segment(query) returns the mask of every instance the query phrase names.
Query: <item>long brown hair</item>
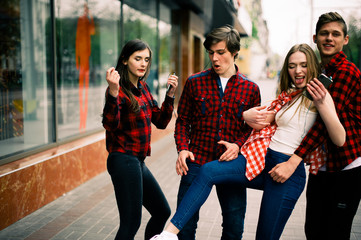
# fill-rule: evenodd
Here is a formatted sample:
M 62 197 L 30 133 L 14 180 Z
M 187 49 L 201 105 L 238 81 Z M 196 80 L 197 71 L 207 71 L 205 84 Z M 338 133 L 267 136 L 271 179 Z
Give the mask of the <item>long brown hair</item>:
M 123 92 L 129 97 L 130 101 L 130 109 L 134 112 L 139 112 L 139 103 L 135 98 L 131 90 L 132 84 L 129 78 L 128 66 L 123 63 L 127 61 L 132 54 L 137 51 L 141 51 L 147 49 L 149 50 L 149 63 L 145 75 L 138 80 L 145 81 L 148 76 L 150 71 L 151 63 L 152 52 L 148 44 L 143 41 L 138 39 L 134 39 L 126 43 L 122 50 L 117 62 L 116 69 L 120 76 L 119 84 Z

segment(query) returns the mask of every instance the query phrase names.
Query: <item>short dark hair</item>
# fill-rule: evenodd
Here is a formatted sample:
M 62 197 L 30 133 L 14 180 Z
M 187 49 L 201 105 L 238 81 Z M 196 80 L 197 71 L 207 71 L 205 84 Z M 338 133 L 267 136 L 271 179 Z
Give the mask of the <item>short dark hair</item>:
M 342 30 L 344 34 L 344 36 L 347 36 L 347 26 L 344 20 L 341 15 L 336 12 L 330 12 L 328 13 L 322 14 L 319 18 L 317 23 L 316 26 L 316 35 L 317 35 L 322 26 L 328 23 L 333 22 L 337 22 L 341 24 L 342 26 Z
M 231 54 L 236 53 L 235 57 L 237 56 L 240 49 L 240 35 L 238 31 L 231 26 L 227 25 L 225 26 L 213 29 L 209 34 L 207 34 L 206 38 L 203 44 L 203 45 L 208 51 L 211 47 L 211 46 L 219 42 L 224 41 L 226 42 L 226 46 L 229 52 L 233 53 Z

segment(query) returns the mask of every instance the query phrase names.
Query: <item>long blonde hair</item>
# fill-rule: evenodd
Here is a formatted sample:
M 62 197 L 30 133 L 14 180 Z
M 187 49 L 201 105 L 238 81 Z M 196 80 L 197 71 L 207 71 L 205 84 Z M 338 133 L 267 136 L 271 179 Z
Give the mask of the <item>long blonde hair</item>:
M 321 67 L 319 62 L 315 53 L 312 49 L 308 44 L 295 44 L 289 51 L 286 55 L 284 63 L 280 73 L 279 85 L 277 91 L 279 93 L 284 92 L 290 93 L 296 91 L 296 88 L 288 71 L 289 63 L 289 59 L 291 55 L 297 52 L 301 52 L 305 54 L 307 63 L 307 71 L 306 80 L 308 84 L 313 78 L 317 78 L 321 71 Z M 301 103 L 296 110 L 298 110 L 301 105 L 305 106 L 306 108 L 310 108 L 311 111 L 316 111 L 316 108 L 313 106 L 312 101 L 306 98 L 302 93 L 295 97 L 295 98 L 285 111 L 286 111 L 300 98 L 302 98 Z

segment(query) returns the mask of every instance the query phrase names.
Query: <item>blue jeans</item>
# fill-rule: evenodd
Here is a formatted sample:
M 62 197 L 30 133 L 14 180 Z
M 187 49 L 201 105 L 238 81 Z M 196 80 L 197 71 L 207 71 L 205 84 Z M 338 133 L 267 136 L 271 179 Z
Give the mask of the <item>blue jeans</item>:
M 216 187 L 218 199 L 221 207 L 223 219 L 223 230 L 221 239 L 226 240 L 241 239 L 243 233 L 245 212 L 246 210 L 246 189 L 241 187 L 239 184 L 217 184 Z M 189 170 L 186 175 L 182 176 L 179 188 L 178 195 L 177 208 L 182 212 L 186 203 L 190 197 L 194 196 L 193 190 L 188 189 L 191 185 L 194 190 L 194 180 L 199 178 L 200 172 L 203 168 L 198 164 L 190 162 L 187 162 Z M 203 202 L 197 207 L 192 207 L 192 210 L 188 212 L 186 220 L 180 222 L 181 228 L 178 224 L 174 224 L 181 230 L 177 237 L 181 240 L 194 240 L 195 238 L 197 223 L 199 219 L 199 210 L 200 206 L 205 200 L 208 196 L 211 190 L 212 185 L 208 190 Z M 183 200 L 182 200 L 184 196 L 188 196 Z M 179 206 L 180 202 L 183 205 Z
M 140 226 L 142 214 L 142 205 L 146 208 L 151 215 L 145 230 L 145 239 L 149 239 L 153 236 L 160 233 L 163 229 L 167 220 L 171 214 L 171 210 L 165 197 L 158 183 L 144 163 L 144 158 L 140 158 L 133 156 L 117 152 L 114 152 L 109 154 L 107 161 L 107 168 L 113 182 L 117 204 L 119 212 L 120 222 L 119 229 L 115 238 L 121 240 L 133 240 Z
M 213 185 L 218 184 L 238 184 L 241 189 L 251 188 L 264 190 L 261 206 L 256 236 L 256 239 L 264 240 L 269 239 L 279 239 L 286 223 L 298 199 L 304 188 L 306 179 L 305 170 L 303 162 L 299 165 L 293 175 L 284 183 L 277 183 L 269 176 L 268 171 L 272 169 L 277 164 L 288 160 L 290 156 L 268 149 L 266 157 L 266 165 L 264 171 L 250 182 L 245 176 L 246 159 L 241 155 L 233 161 L 225 162 L 213 161 L 202 166 L 188 191 L 179 205 L 177 211 L 171 221 L 178 229 L 182 229 L 195 212 L 197 212 L 208 197 Z
M 284 183 L 278 183 L 273 180 L 268 173 L 273 167 L 280 163 L 287 161 L 290 157 L 290 156 L 268 149 L 266 157 L 265 168 L 262 174 L 264 177 L 264 186 L 258 223 L 257 227 L 256 238 L 258 240 L 278 240 L 281 236 L 285 226 L 293 210 L 296 203 L 304 189 L 306 182 L 306 174 L 303 160 L 298 166 L 292 176 Z

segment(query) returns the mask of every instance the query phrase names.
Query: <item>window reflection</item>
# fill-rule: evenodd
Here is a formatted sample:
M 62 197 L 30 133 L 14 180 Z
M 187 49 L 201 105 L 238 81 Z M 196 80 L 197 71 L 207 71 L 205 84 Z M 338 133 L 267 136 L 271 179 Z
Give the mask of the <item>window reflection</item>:
M 77 1 L 69 0 L 3 0 L 0 13 L 0 30 L 1 34 L 0 49 L 0 159 L 4 164 L 10 156 L 56 142 L 60 142 L 87 133 L 103 130 L 101 123 L 101 115 L 104 104 L 104 95 L 107 84 L 105 80 L 105 70 L 116 64 L 123 43 L 133 39 L 138 38 L 148 42 L 153 51 L 153 59 L 150 74 L 147 81 L 153 95 L 159 102 L 163 102 L 166 88 L 167 76 L 176 69 L 171 63 L 174 57 L 171 51 L 171 10 L 164 4 L 159 1 L 140 1 L 96 0 L 92 1 L 84 0 Z M 51 2 L 54 7 L 54 19 L 51 18 Z M 121 17 L 121 6 L 124 10 Z
M 152 61 L 151 70 L 147 80 L 147 84 L 148 84 L 151 90 L 153 96 L 156 100 L 158 96 L 158 77 L 157 73 L 158 69 L 158 64 L 157 60 L 158 58 L 158 54 L 156 50 L 157 42 L 157 19 L 132 8 L 125 4 L 123 5 L 124 21 L 124 41 L 125 43 L 133 39 L 141 39 L 147 42 L 152 50 L 153 54 L 152 57 Z M 156 2 L 154 1 L 152 2 L 148 2 L 147 5 L 148 9 L 144 11 L 155 12 L 156 6 Z
M 84 1 L 80 1 L 76 4 L 70 0 L 59 0 L 56 5 L 57 53 L 57 74 L 58 84 L 57 91 L 58 104 L 57 108 L 58 114 L 58 133 L 59 139 L 73 136 L 86 131 L 92 130 L 101 129 L 101 113 L 104 102 L 104 94 L 107 84 L 104 78 L 104 73 L 107 68 L 114 65 L 117 59 L 119 53 L 120 17 L 120 2 L 112 0 L 92 2 L 88 4 Z
M 159 101 L 162 102 L 165 96 L 167 87 L 166 87 L 169 74 L 175 72 L 175 65 L 171 66 L 172 59 L 171 52 L 171 23 L 170 25 L 171 17 L 171 12 L 169 8 L 162 4 L 160 4 L 160 9 L 159 32 L 160 43 L 159 50 Z
M 28 1 L 24 0 L 15 1 L 7 0 L 2 2 L 0 17 L 0 31 L 2 36 L 0 43 L 0 132 L 0 158 L 52 142 L 54 137 L 53 133 L 54 125 L 52 108 L 51 61 L 50 49 L 51 43 L 50 5 L 49 1 L 41 0 Z

